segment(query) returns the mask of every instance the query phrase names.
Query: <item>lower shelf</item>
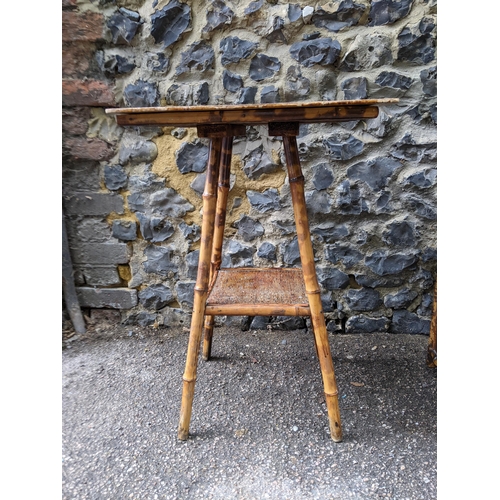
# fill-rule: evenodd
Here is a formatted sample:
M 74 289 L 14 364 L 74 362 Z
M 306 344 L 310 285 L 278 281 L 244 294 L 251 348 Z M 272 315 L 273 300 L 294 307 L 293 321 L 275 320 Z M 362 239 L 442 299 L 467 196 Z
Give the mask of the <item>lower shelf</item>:
M 298 268 L 233 268 L 231 269 L 220 269 L 217 274 L 214 285 L 207 299 L 205 314 L 210 315 L 230 315 L 237 316 L 242 315 L 255 316 L 259 315 L 266 316 L 310 316 L 310 311 L 302 271 Z

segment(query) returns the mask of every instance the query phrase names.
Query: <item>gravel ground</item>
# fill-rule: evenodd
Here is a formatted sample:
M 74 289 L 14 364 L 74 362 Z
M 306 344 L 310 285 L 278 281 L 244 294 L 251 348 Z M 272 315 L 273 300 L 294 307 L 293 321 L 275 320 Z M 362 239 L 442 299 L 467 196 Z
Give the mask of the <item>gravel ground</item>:
M 404 499 L 437 499 L 437 371 L 425 366 L 428 336 L 398 334 L 330 335 L 339 392 L 344 441 L 336 444 L 329 437 L 327 414 L 312 335 L 309 331 L 243 331 L 228 327 L 215 328 L 212 360 L 206 363 L 200 358 L 189 440 L 183 443 L 176 439 L 188 332 L 184 329 L 115 326 L 92 327 L 84 336 L 63 337 L 62 366 L 62 499 L 92 499 L 352 499 L 379 498 Z

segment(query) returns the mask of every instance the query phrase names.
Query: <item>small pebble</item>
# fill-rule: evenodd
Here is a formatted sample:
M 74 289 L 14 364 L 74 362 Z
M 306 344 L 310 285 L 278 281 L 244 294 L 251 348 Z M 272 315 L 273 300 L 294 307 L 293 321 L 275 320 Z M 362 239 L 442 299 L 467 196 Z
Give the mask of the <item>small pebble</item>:
M 296 432 L 299 430 L 297 426 L 293 426 L 292 429 L 295 433 Z

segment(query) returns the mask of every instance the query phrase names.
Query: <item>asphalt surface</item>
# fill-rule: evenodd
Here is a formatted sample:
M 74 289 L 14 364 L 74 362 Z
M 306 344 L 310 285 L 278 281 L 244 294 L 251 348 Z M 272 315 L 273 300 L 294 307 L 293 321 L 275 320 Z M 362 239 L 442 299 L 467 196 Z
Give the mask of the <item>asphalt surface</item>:
M 199 362 L 189 441 L 176 440 L 188 332 L 183 328 L 94 327 L 84 335 L 63 340 L 62 363 L 62 499 L 258 499 L 437 499 L 437 370 L 425 366 L 428 336 L 396 334 L 329 335 L 339 391 L 344 441 L 338 444 L 330 440 L 321 377 L 310 331 L 241 331 L 237 328 L 216 327 L 211 360 Z

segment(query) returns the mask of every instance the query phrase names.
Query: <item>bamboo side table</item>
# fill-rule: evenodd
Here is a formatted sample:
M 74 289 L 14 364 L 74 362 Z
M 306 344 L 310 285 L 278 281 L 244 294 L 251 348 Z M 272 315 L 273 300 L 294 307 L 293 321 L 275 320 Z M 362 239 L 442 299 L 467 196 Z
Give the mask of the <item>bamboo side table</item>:
M 301 123 L 335 122 L 377 118 L 379 104 L 396 103 L 399 99 L 358 100 L 213 106 L 177 106 L 146 108 L 107 109 L 106 113 L 113 115 L 120 126 L 147 125 L 197 127 L 198 136 L 210 139 L 209 157 L 203 199 L 203 214 L 200 252 L 187 356 L 184 374 L 178 438 L 185 441 L 188 437 L 201 339 L 204 330 L 203 357 L 206 361 L 210 358 L 214 320 L 215 315 L 311 316 L 316 350 L 321 370 L 332 440 L 339 442 L 343 439 L 338 401 L 338 393 L 315 267 L 304 193 L 304 179 L 301 169 L 296 139 Z M 288 173 L 302 268 L 241 268 L 221 269 L 222 249 L 229 184 L 233 137 L 246 135 L 246 125 L 268 125 L 269 136 L 282 136 Z

